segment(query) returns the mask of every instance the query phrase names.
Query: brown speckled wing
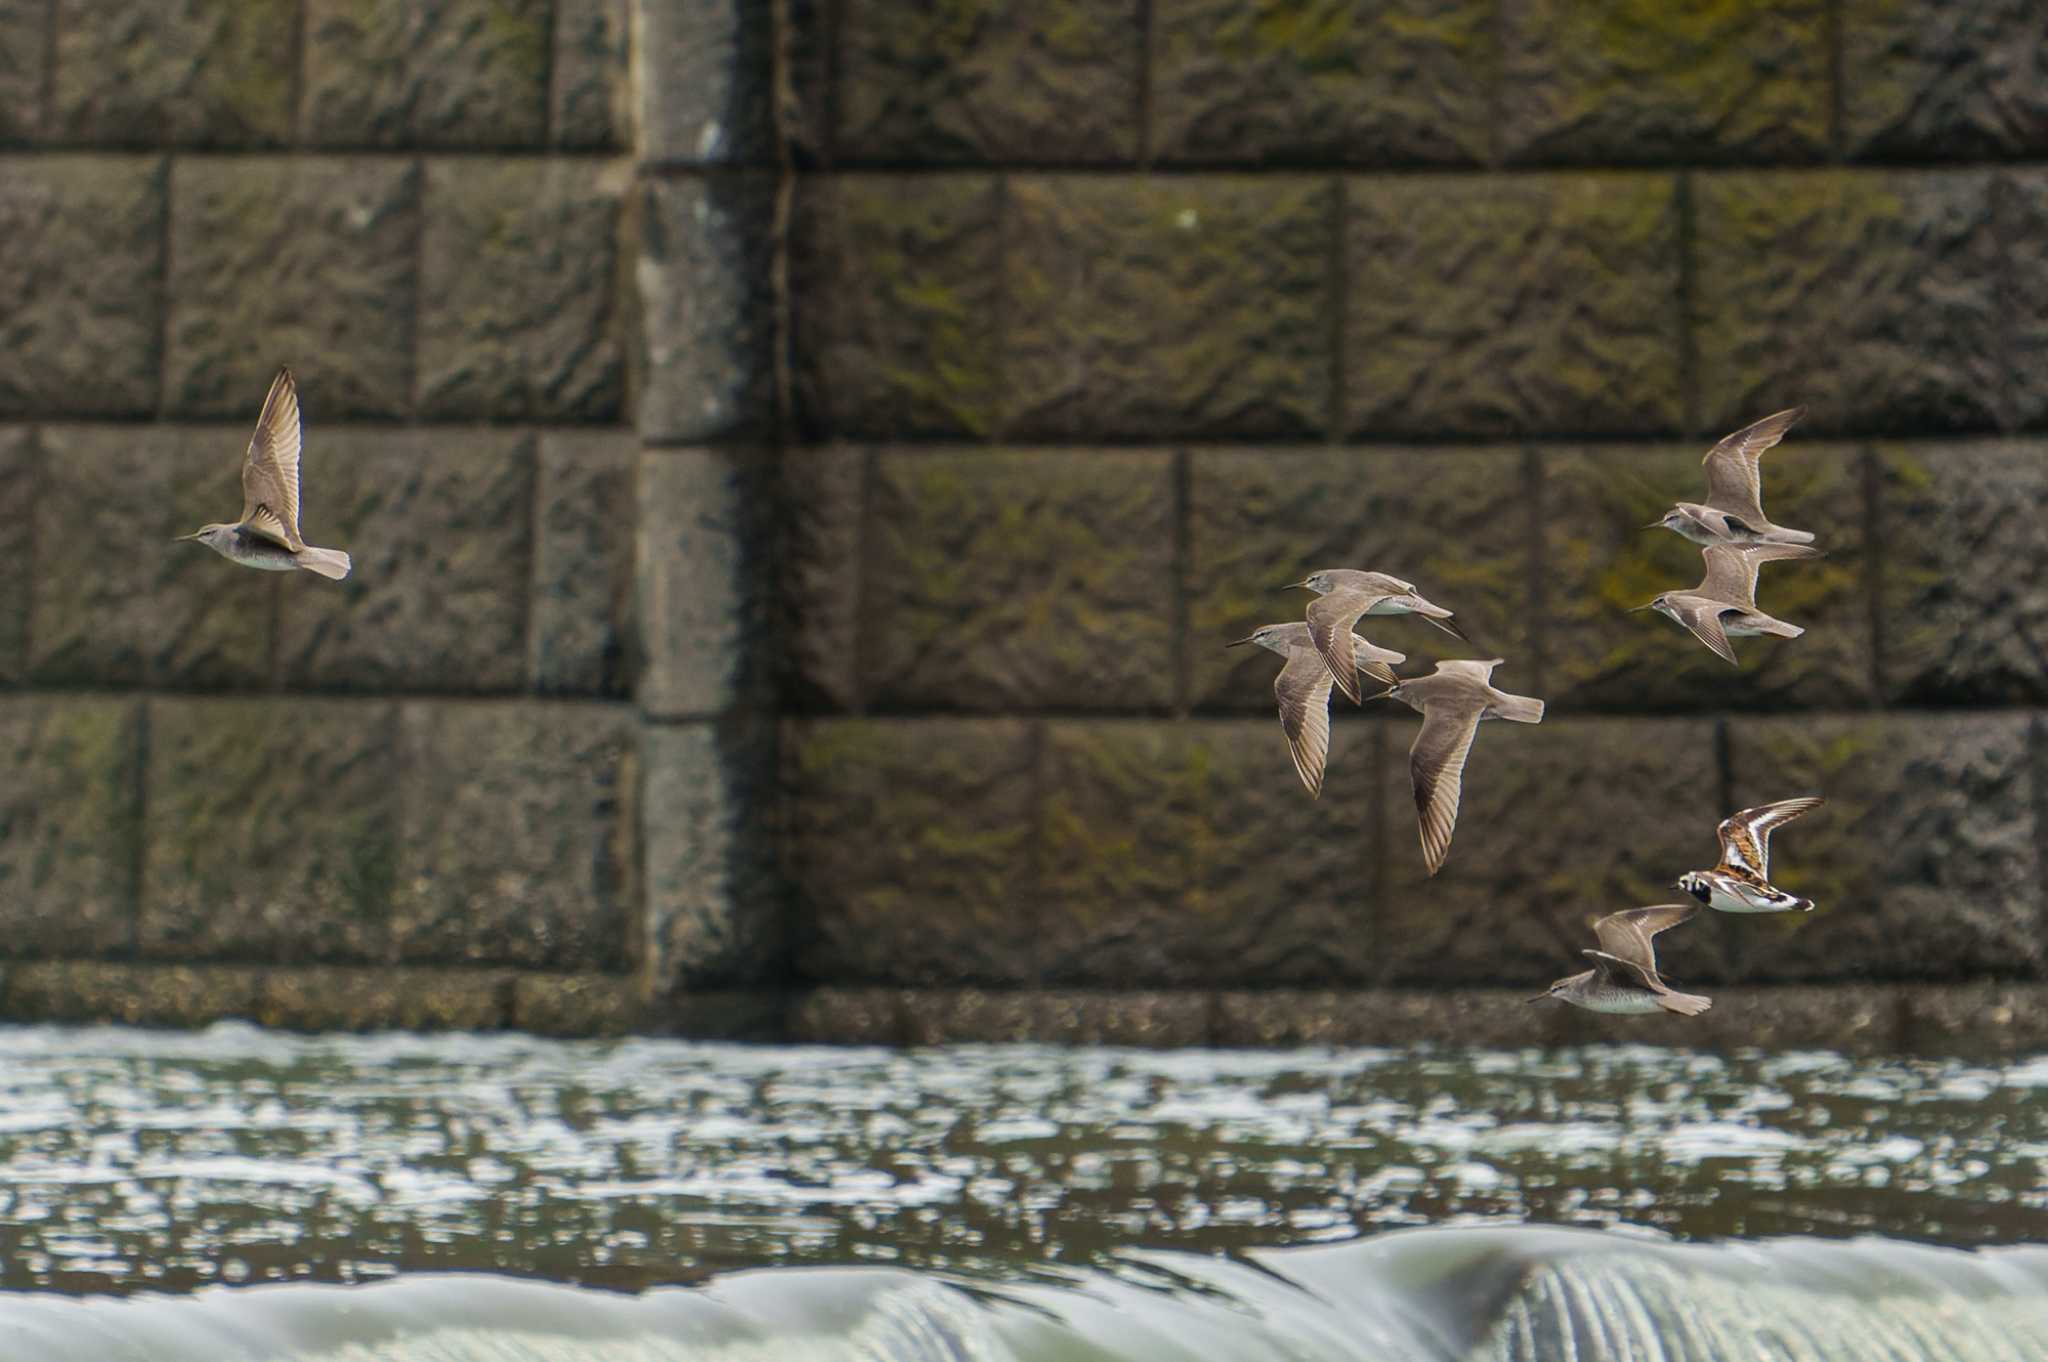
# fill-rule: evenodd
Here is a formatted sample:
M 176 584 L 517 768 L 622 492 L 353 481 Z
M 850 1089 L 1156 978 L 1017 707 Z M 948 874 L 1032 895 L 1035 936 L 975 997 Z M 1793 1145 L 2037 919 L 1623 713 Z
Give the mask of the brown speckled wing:
M 1787 430 L 1807 412 L 1803 405 L 1768 416 L 1720 440 L 1703 458 L 1708 484 L 1707 505 L 1747 521 L 1753 529 L 1768 522 L 1761 508 L 1760 456 L 1780 442 Z
M 1765 880 L 1769 878 L 1769 837 L 1775 828 L 1822 806 L 1826 802 L 1822 796 L 1795 798 L 1740 811 L 1722 822 L 1717 829 L 1722 848 L 1720 870 L 1746 870 Z

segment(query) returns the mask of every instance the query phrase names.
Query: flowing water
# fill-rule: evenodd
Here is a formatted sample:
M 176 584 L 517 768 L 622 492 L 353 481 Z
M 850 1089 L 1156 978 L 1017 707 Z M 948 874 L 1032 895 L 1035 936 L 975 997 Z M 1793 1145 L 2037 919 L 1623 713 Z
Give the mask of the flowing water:
M 2048 1229 L 2048 1059 L 1993 1064 L 1804 1053 L 1726 1057 L 1665 1049 L 1156 1052 L 991 1045 L 904 1051 L 456 1036 L 294 1037 L 228 1024 L 198 1034 L 34 1027 L 0 1031 L 0 1316 L 4 1358 L 1149 1358 L 1609 1358 L 2048 1358 L 2048 1248 L 1965 1253 L 1851 1235 L 1955 1246 L 2026 1244 Z M 1802 1236 L 1709 1248 L 1683 1241 Z

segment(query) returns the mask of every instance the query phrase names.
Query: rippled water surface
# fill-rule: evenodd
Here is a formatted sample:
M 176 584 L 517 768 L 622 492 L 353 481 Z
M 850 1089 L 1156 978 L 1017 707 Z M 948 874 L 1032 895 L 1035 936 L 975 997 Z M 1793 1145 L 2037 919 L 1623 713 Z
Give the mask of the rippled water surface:
M 1681 1235 L 1878 1233 L 1965 1245 L 2040 1237 L 2048 1220 L 2048 1058 L 1996 1067 L 1937 1060 L 1854 1060 L 1825 1053 L 1730 1058 L 1632 1046 L 1540 1051 L 1149 1052 L 990 1045 L 907 1051 L 461 1037 L 298 1038 L 227 1025 L 199 1034 L 52 1028 L 0 1029 L 0 1285 L 100 1292 L 285 1279 L 356 1280 L 420 1269 L 488 1269 L 621 1287 L 690 1280 L 715 1270 L 782 1262 L 891 1262 L 1001 1278 L 1041 1264 L 1104 1264 L 1118 1248 L 1228 1249 L 1343 1240 L 1388 1227 L 1499 1218 L 1654 1227 Z

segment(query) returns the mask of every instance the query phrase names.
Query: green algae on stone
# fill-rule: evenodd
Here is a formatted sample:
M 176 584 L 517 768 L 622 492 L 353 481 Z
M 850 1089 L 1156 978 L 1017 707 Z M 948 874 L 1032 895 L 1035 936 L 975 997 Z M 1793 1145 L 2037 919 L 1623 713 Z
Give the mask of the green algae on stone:
M 332 146 L 524 147 L 540 145 L 547 117 L 551 6 L 544 0 L 308 0 L 304 17 L 306 85 L 304 96 L 305 134 L 313 144 Z
M 132 941 L 135 910 L 133 868 L 138 844 L 140 707 L 136 702 L 76 697 L 0 700 L 0 760 L 12 774 L 0 791 L 0 929 L 5 929 L 5 954 L 93 955 L 126 951 Z
M 55 120 L 67 139 L 89 143 L 233 146 L 282 146 L 292 138 L 293 32 L 296 6 L 289 0 L 233 0 L 229 3 L 102 6 L 83 0 L 60 0 L 56 7 Z
M 1944 0 L 1844 0 L 1840 7 L 1842 130 L 1846 153 L 1858 158 L 1978 160 L 2037 155 L 2048 143 L 2048 101 L 2038 75 L 2041 34 L 2039 7 L 2030 0 L 1986 0 L 1961 6 Z

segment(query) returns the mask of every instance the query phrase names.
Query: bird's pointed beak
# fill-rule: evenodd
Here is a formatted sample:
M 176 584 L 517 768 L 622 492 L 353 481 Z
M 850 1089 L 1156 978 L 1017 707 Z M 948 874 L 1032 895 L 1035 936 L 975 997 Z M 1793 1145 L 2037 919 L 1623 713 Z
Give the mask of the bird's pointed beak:
M 197 540 L 200 536 L 199 531 L 174 537 L 173 542 L 184 542 Z
M 1287 589 L 1306 588 L 1309 582 L 1304 578 L 1303 580 L 1285 584 L 1275 589 Z
M 1652 530 L 1659 529 L 1664 527 L 1664 521 L 1660 519 L 1659 521 L 1646 524 L 1640 527 L 1643 530 Z
M 1652 602 L 1628 608 L 1628 613 L 1634 613 L 1654 609 L 1656 602 Z
M 1229 647 L 1234 647 L 1252 643 L 1256 640 L 1252 635 L 1229 642 L 1224 646 Z
M 1546 991 L 1545 993 L 1526 999 L 1525 1002 L 1531 1004 L 1545 1001 L 1553 996 L 1550 992 Z

